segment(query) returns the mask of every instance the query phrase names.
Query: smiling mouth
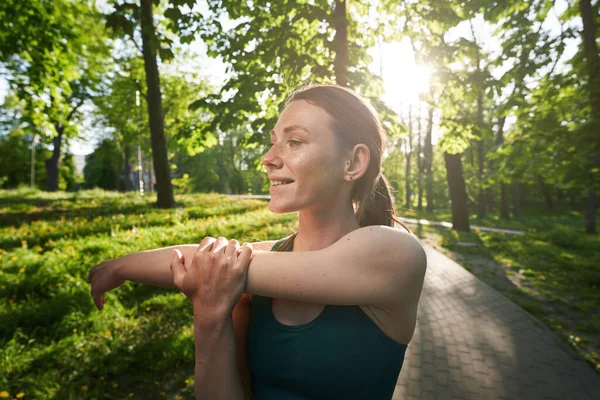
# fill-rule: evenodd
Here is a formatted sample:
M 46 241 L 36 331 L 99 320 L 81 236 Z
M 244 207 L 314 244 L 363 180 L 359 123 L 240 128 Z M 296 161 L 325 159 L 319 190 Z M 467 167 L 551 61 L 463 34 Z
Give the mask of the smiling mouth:
M 284 186 L 292 183 L 295 181 L 289 180 L 284 180 L 282 181 L 271 181 L 271 186 Z

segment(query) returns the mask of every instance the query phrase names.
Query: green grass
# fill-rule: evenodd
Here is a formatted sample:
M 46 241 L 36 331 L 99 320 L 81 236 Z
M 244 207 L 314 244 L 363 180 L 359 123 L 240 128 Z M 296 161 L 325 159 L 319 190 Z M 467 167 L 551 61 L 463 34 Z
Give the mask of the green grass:
M 469 232 L 460 232 L 441 227 L 419 226 L 417 232 L 433 234 L 439 244 L 445 248 L 464 257 L 479 257 L 492 260 L 501 265 L 492 275 L 480 272 L 468 262 L 462 262 L 464 267 L 545 323 L 577 351 L 600 373 L 600 300 L 600 235 L 585 235 L 583 215 L 577 212 L 553 213 L 543 213 L 531 210 L 517 220 L 502 221 L 495 215 L 490 215 L 482 220 L 470 219 L 473 225 L 522 230 L 524 235 L 514 235 L 473 230 Z M 421 218 L 437 221 L 451 221 L 448 211 L 441 211 L 439 215 L 414 212 L 401 214 L 411 218 Z M 498 278 L 518 275 L 524 283 L 523 287 L 500 285 Z M 473 245 L 464 246 L 465 242 Z
M 90 268 L 103 260 L 140 250 L 186 243 L 197 243 L 206 235 L 236 238 L 241 242 L 280 238 L 288 234 L 296 222 L 294 215 L 276 215 L 268 211 L 264 201 L 235 199 L 213 194 L 177 196 L 178 206 L 175 210 L 158 210 L 153 207 L 154 196 L 142 198 L 133 193 L 124 195 L 96 190 L 76 193 L 49 193 L 22 190 L 0 192 L 0 397 L 7 393 L 11 399 L 24 392 L 23 398 L 52 399 L 155 399 L 191 398 L 193 394 L 193 348 L 192 311 L 190 303 L 178 291 L 127 282 L 121 288 L 106 294 L 106 306 L 102 312 L 97 311 L 89 294 L 89 286 L 85 281 Z
M 141 198 L 134 193 L 120 194 L 96 190 L 73 193 L 47 193 L 25 190 L 0 191 L 0 397 L 6 393 L 11 399 L 24 392 L 23 398 L 52 399 L 164 399 L 191 398 L 193 394 L 193 357 L 192 312 L 190 303 L 177 291 L 127 282 L 120 288 L 106 295 L 106 306 L 101 313 L 95 309 L 85 279 L 90 268 L 103 260 L 140 250 L 184 243 L 197 243 L 206 235 L 236 238 L 241 242 L 280 238 L 288 234 L 296 222 L 294 215 L 276 215 L 268 211 L 264 201 L 235 199 L 213 194 L 177 196 L 178 207 L 172 211 L 153 208 L 154 196 Z M 514 221 L 511 228 L 527 230 L 525 237 L 475 232 L 465 234 L 428 227 L 448 249 L 490 258 L 507 265 L 507 272 L 524 275 L 534 290 L 514 290 L 506 295 L 548 324 L 592 363 L 598 364 L 600 318 L 595 311 L 598 304 L 598 238 L 590 238 L 577 232 L 580 222 L 575 215 L 532 218 L 526 227 Z M 462 247 L 460 242 L 473 242 L 478 246 Z

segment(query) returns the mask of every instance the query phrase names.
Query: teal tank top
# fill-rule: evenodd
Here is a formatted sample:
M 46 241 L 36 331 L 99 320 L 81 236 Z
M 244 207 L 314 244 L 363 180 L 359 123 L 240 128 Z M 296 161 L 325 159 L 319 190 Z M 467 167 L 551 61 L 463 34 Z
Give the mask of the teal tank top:
M 252 299 L 250 322 L 248 334 L 248 359 L 251 376 L 252 392 L 256 400 L 284 400 L 351 399 L 388 400 L 392 397 L 403 362 L 407 346 L 399 343 L 389 337 L 357 306 L 337 306 L 327 305 L 318 317 L 309 323 L 297 326 L 286 326 L 276 320 L 272 312 L 272 298 L 254 295 Z M 291 251 L 294 242 L 290 242 L 284 251 Z M 271 250 L 276 250 L 284 241 L 279 241 Z

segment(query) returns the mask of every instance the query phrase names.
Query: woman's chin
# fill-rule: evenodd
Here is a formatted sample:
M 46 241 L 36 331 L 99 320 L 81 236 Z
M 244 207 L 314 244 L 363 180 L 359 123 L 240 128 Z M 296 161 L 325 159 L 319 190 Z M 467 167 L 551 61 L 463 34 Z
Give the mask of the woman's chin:
M 270 200 L 268 204 L 268 209 L 272 212 L 277 214 L 281 214 L 293 212 L 297 211 L 297 209 L 282 204 L 278 204 L 272 200 Z

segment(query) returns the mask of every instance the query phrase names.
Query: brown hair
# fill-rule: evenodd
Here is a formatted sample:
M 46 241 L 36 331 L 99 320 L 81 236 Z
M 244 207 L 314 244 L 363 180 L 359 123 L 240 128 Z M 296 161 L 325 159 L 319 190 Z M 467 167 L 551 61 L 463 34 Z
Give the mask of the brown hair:
M 410 233 L 409 229 L 395 217 L 395 207 L 393 203 L 389 183 L 381 171 L 384 149 L 387 143 L 386 134 L 380 123 L 377 112 L 355 92 L 347 88 L 335 85 L 320 85 L 313 84 L 296 89 L 288 98 L 286 105 L 298 100 L 304 100 L 327 111 L 333 119 L 333 124 L 332 128 L 345 148 L 352 149 L 356 144 L 363 143 L 368 147 L 371 157 L 371 161 L 365 174 L 355 182 L 351 192 L 351 198 L 355 206 L 357 221 L 361 227 L 372 225 L 384 225 L 393 227 L 396 222 L 402 226 Z

